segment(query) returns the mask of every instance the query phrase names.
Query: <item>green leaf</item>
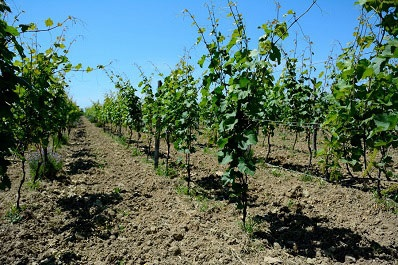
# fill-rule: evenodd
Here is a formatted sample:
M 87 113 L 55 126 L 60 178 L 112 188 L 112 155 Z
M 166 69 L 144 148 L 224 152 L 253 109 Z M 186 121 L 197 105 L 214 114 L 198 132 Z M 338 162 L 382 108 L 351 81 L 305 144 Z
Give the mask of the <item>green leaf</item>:
M 19 27 L 21 28 L 22 32 L 25 32 L 29 30 L 30 26 L 29 24 L 20 24 Z
M 225 172 L 224 173 L 222 176 L 221 180 L 224 185 L 232 184 L 234 181 L 233 177 L 231 177 L 230 170 L 229 170 Z
M 199 59 L 198 63 L 201 68 L 202 68 L 204 63 L 206 59 L 206 55 L 201 55 L 203 56 Z
M 239 84 L 241 88 L 246 88 L 250 82 L 250 80 L 248 78 L 244 77 L 239 79 Z
M 270 58 L 272 61 L 276 61 L 279 65 L 281 62 L 281 53 L 278 47 L 274 45 L 273 44 L 270 52 Z
M 222 149 L 228 142 L 228 138 L 221 138 L 219 139 L 218 139 L 217 143 L 218 147 Z
M 249 175 L 253 176 L 255 172 L 255 168 L 251 164 L 246 162 L 244 158 L 239 158 L 238 169 L 240 172 Z
M 376 140 L 374 143 L 374 147 L 378 147 L 385 146 L 389 143 L 388 142 L 381 140 Z
M 398 113 L 393 113 L 391 114 L 385 114 L 377 115 L 374 119 L 374 123 L 375 121 L 376 128 L 372 130 L 368 138 L 370 138 L 376 134 L 380 132 L 393 131 L 398 130 Z
M 45 24 L 48 28 L 49 27 L 53 26 L 54 23 L 52 19 L 51 18 L 47 18 L 49 19 L 45 20 Z
M 233 158 L 232 155 L 227 153 L 226 155 L 225 153 L 220 164 L 224 165 L 229 164 L 232 160 L 233 162 Z
M 19 36 L 19 32 L 18 31 L 15 27 L 7 25 L 6 29 L 4 30 L 8 33 L 9 33 L 14 36 Z
M 288 37 L 287 25 L 286 22 L 282 22 L 284 23 L 277 24 L 275 28 L 275 34 L 281 38 L 283 40 L 287 37 Z
M 250 133 L 245 135 L 245 136 L 247 139 L 247 144 L 252 145 L 253 145 L 257 144 L 258 140 L 257 138 L 257 134 L 253 132 Z
M 397 129 L 396 128 L 398 123 L 398 113 L 395 113 L 391 114 L 386 114 L 378 115 L 375 119 L 375 123 L 377 127 L 378 128 L 384 131 Z

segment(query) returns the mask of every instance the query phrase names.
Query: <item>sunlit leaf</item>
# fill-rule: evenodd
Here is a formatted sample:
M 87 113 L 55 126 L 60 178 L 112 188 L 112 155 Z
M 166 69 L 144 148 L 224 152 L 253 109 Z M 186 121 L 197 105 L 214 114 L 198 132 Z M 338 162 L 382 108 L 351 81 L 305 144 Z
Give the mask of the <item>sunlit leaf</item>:
M 6 32 L 9 33 L 14 36 L 19 36 L 19 32 L 18 31 L 15 27 L 7 25 L 7 27 L 5 29 Z
M 51 18 L 47 18 L 49 19 L 45 20 L 45 23 L 46 27 L 49 27 L 53 26 L 54 23 L 52 19 Z

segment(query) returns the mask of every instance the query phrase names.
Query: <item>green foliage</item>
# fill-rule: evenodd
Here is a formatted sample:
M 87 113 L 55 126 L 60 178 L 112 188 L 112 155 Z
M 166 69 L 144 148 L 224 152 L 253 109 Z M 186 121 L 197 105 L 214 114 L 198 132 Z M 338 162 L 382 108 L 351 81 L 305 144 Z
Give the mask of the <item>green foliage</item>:
M 183 59 L 182 59 L 174 71 L 173 70 L 168 79 L 165 80 L 166 89 L 168 88 L 169 93 L 173 93 L 171 104 L 176 104 L 174 108 L 170 105 L 169 110 L 169 116 L 173 117 L 171 121 L 174 134 L 173 136 L 175 149 L 185 154 L 185 163 L 187 171 L 188 188 L 190 187 L 191 173 L 191 161 L 190 163 L 191 154 L 195 152 L 194 143 L 196 140 L 196 136 L 195 132 L 199 129 L 199 108 L 197 100 L 198 96 L 196 87 L 197 81 L 193 76 L 193 72 L 194 68 Z
M 241 223 L 240 225 L 243 231 L 247 233 L 250 236 L 248 237 L 253 237 L 255 231 L 256 231 L 258 224 L 258 223 L 255 219 L 251 218 L 247 218 L 249 219 L 244 223 Z
M 6 212 L 5 217 L 10 223 L 15 224 L 21 222 L 23 218 L 21 214 L 22 210 L 23 209 L 18 209 L 17 207 L 13 206 L 11 209 Z
M 39 151 L 30 154 L 27 159 L 30 170 L 30 174 L 32 177 L 34 182 L 39 179 L 52 179 L 56 177 L 57 173 L 61 171 L 63 166 L 63 161 L 61 156 L 55 152 L 51 152 L 47 154 L 48 158 L 47 162 L 44 162 L 44 154 L 43 150 Z
M 190 195 L 190 191 L 187 186 L 186 186 L 182 184 L 181 184 L 177 186 L 176 185 L 176 190 L 177 194 L 182 195 Z
M 285 23 L 273 23 L 262 25 L 266 35 L 259 39 L 258 50 L 249 50 L 249 39 L 246 35 L 246 29 L 241 15 L 234 4 L 230 3 L 230 15 L 234 20 L 235 27 L 229 40 L 219 31 L 217 20 L 211 10 L 210 12 L 211 30 L 213 38 L 210 43 L 205 37 L 203 31 L 195 20 L 194 16 L 190 15 L 198 29 L 203 42 L 209 52 L 200 59 L 199 63 L 202 67 L 205 61 L 209 60 L 207 73 L 203 76 L 202 104 L 211 111 L 206 113 L 205 117 L 217 117 L 216 123 L 218 127 L 218 137 L 217 144 L 219 148 L 218 159 L 220 164 L 229 165 L 222 178 L 224 185 L 230 185 L 233 193 L 238 198 L 238 208 L 243 210 L 243 223 L 245 223 L 247 211 L 248 176 L 252 176 L 255 171 L 255 161 L 251 147 L 257 143 L 259 124 L 258 120 L 262 119 L 262 112 L 258 112 L 263 106 L 265 92 L 268 88 L 273 86 L 273 79 L 271 65 L 267 60 L 280 63 L 280 51 L 272 40 L 272 36 L 277 36 L 285 39 L 287 32 Z
M 141 156 L 142 154 L 142 152 L 137 148 L 133 148 L 132 151 L 132 156 Z
M 388 198 L 398 203 L 398 184 L 393 184 L 388 188 L 381 191 L 382 196 L 386 198 Z
M 188 57 L 184 56 L 169 75 L 158 74 L 162 79 L 155 90 L 152 86 L 153 75 L 146 76 L 139 67 L 141 81 L 137 84 L 143 96 L 142 101 L 135 95 L 136 91 L 129 80 L 111 72 L 107 72 L 117 91 L 106 96 L 103 103 L 95 103 L 85 111 L 90 120 L 103 126 L 109 126 L 120 134 L 123 125 L 131 131 L 146 132 L 148 158 L 151 154 L 152 143 L 155 138 L 155 156 L 159 154 L 160 138 L 164 139 L 167 145 L 166 163 L 159 166 L 154 158 L 158 175 L 169 175 L 168 160 L 170 156 L 170 145 L 174 144 L 175 149 L 185 155 L 188 185 L 179 187 L 178 192 L 191 195 L 196 191 L 190 191 L 190 156 L 196 151 L 194 147 L 199 128 L 210 144 L 217 144 L 219 163 L 228 167 L 222 177 L 222 182 L 231 192 L 243 214 L 243 224 L 246 228 L 249 186 L 249 178 L 254 175 L 257 161 L 254 157 L 253 146 L 257 144 L 260 128 L 268 140 L 268 153 L 265 162 L 271 151 L 271 138 L 279 124 L 287 125 L 294 133 L 305 132 L 309 154 L 309 166 L 311 166 L 313 153 L 319 155 L 320 165 L 328 179 L 339 180 L 347 174 L 375 178 L 380 182 L 381 175 L 392 179 L 394 162 L 389 152 L 398 146 L 398 99 L 397 58 L 398 54 L 396 5 L 391 1 L 361 0 L 357 2 L 362 6 L 368 16 L 362 16 L 353 43 L 343 50 L 335 65 L 327 64 L 324 72 L 317 73 L 312 61 L 311 40 L 305 36 L 309 45 L 298 60 L 295 49 L 292 57 L 284 51 L 282 43 L 289 38 L 289 30 L 316 2 L 314 1 L 306 12 L 298 17 L 291 9 L 286 14 L 293 17 L 292 24 L 275 19 L 258 27 L 263 32 L 254 50 L 246 31 L 242 16 L 234 3 L 229 2 L 229 16 L 233 21 L 234 27 L 228 36 L 221 31 L 220 20 L 216 18 L 213 8 L 209 7 L 210 28 L 201 27 L 190 12 L 186 10 L 198 32 L 197 45 L 203 43 L 207 51 L 198 59 L 198 64 L 203 70 L 200 83 L 194 76 L 194 67 L 188 63 Z M 317 152 L 316 137 L 320 128 L 325 136 L 325 148 Z M 274 69 L 283 63 L 284 67 L 278 79 L 275 74 Z M 314 181 L 310 175 L 302 175 L 302 181 Z M 272 174 L 279 176 L 281 172 L 273 169 Z M 288 207 L 293 207 L 294 202 L 288 202 Z M 51 83 L 52 93 L 57 91 Z M 138 149 L 133 149 L 134 154 L 139 153 Z M 19 94 L 28 93 L 26 89 Z M 380 186 L 378 192 L 381 197 Z
M 39 179 L 37 180 L 33 179 L 35 178 L 33 176 L 31 179 L 27 181 L 27 187 L 31 190 L 36 190 L 36 191 L 40 189 L 41 185 L 41 183 Z
M 113 103 L 107 106 L 110 113 L 108 114 L 110 122 L 115 124 L 119 129 L 122 125 L 132 130 L 139 132 L 141 132 L 143 126 L 142 117 L 141 103 L 139 98 L 136 94 L 136 90 L 128 79 L 124 79 L 121 75 L 116 75 L 112 72 L 107 72 L 108 76 L 114 84 L 116 89 L 118 90 L 118 94 L 112 98 L 106 103 Z
M 170 166 L 166 168 L 166 165 L 162 163 L 162 164 L 159 165 L 157 169 L 156 167 L 156 173 L 158 176 L 162 176 L 170 178 L 175 178 L 178 174 L 177 170 L 175 168 L 171 167 Z
M 121 191 L 122 191 L 120 187 L 115 187 L 113 190 L 113 194 L 120 195 Z
M 311 175 L 307 174 L 303 174 L 300 176 L 300 180 L 304 181 L 305 182 L 312 182 L 314 181 L 314 177 Z
M 287 206 L 289 210 L 292 210 L 295 204 L 295 201 L 291 199 L 290 198 L 287 202 L 286 206 Z
M 16 74 L 18 69 L 13 63 L 16 56 L 24 57 L 23 49 L 17 38 L 19 34 L 18 29 L 10 25 L 5 21 L 3 19 L 6 13 L 11 12 L 11 10 L 5 2 L 2 0 L 0 2 L 0 82 L 0 161 L 0 176 L 4 176 L 6 172 L 8 164 L 5 157 L 10 154 L 9 150 L 15 148 L 16 142 L 11 130 L 13 126 L 12 121 L 13 116 L 12 111 L 12 105 L 18 101 L 18 97 L 14 90 L 17 84 L 18 84 L 24 81 Z M 13 51 L 12 47 L 16 48 Z
M 52 31 L 61 27 L 73 18 L 69 17 L 64 21 L 55 25 L 51 19 L 47 19 L 44 23 L 46 29 L 40 30 L 36 24 L 32 23 L 14 27 L 9 25 L 4 19 L 11 16 L 5 14 L 11 12 L 10 8 L 1 0 L 0 5 L 0 40 L 1 44 L 0 51 L 0 134 L 0 174 L 3 180 L 6 172 L 7 164 L 5 157 L 11 153 L 20 159 L 23 173 L 17 196 L 17 208 L 20 209 L 19 201 L 22 186 L 25 180 L 24 164 L 26 159 L 25 154 L 28 147 L 33 145 L 42 150 L 42 164 L 48 166 L 42 168 L 38 163 L 37 172 L 47 175 L 55 175 L 58 167 L 57 163 L 49 158 L 48 149 L 52 137 L 54 145 L 53 150 L 57 147 L 64 132 L 70 131 L 80 117 L 81 111 L 69 97 L 66 92 L 67 83 L 66 74 L 71 71 L 77 71 L 81 68 L 81 64 L 73 66 L 66 55 L 69 51 L 65 44 L 65 31 L 55 38 L 55 42 L 44 50 L 39 50 L 43 47 L 38 43 L 24 42 L 25 34 L 36 35 L 44 31 Z
M 382 206 L 385 210 L 390 211 L 396 214 L 398 214 L 398 186 L 397 184 L 393 184 L 388 188 L 381 191 L 381 193 L 377 190 L 374 191 L 374 195 L 378 204 L 378 205 Z
M 398 70 L 396 62 L 398 55 L 398 42 L 396 38 L 398 27 L 397 6 L 388 1 L 382 2 L 370 0 L 357 1 L 366 11 L 359 21 L 359 26 L 354 34 L 355 41 L 344 50 L 336 64 L 333 83 L 331 104 L 323 128 L 329 132 L 329 136 L 326 140 L 326 149 L 322 152 L 323 160 L 323 166 L 330 179 L 339 179 L 343 176 L 341 168 L 343 164 L 351 176 L 355 172 L 361 172 L 360 176 L 366 176 L 380 179 L 382 174 L 388 178 L 392 176 L 392 167 L 393 161 L 389 153 L 389 149 L 398 147 Z M 376 24 L 377 31 L 373 28 L 372 24 Z M 375 23 L 368 23 L 372 20 L 376 20 Z
M 272 175 L 276 177 L 281 177 L 282 173 L 280 169 L 275 169 L 275 168 L 271 170 Z

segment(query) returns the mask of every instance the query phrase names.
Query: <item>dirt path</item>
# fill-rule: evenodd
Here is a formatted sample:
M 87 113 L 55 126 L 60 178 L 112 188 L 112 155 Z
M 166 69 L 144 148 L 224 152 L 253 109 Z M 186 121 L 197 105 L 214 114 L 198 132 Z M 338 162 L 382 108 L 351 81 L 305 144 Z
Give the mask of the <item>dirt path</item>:
M 9 173 L 13 186 L 9 191 L 0 193 L 0 264 L 338 264 L 342 263 L 369 264 L 398 264 L 398 216 L 380 209 L 370 194 L 357 190 L 345 188 L 316 180 L 303 181 L 296 175 L 273 169 L 260 167 L 251 183 L 252 191 L 252 201 L 249 212 L 253 229 L 251 236 L 243 232 L 239 225 L 239 215 L 234 204 L 228 202 L 216 174 L 218 170 L 215 158 L 210 154 L 197 153 L 194 157 L 194 185 L 198 193 L 192 198 L 177 192 L 185 184 L 178 178 L 169 178 L 156 175 L 151 164 L 145 162 L 145 156 L 133 156 L 132 151 L 119 144 L 100 129 L 84 120 L 72 133 L 69 144 L 61 150 L 65 163 L 65 172 L 55 181 L 43 182 L 37 191 L 25 188 L 23 192 L 23 221 L 12 225 L 4 215 L 13 203 L 19 174 L 18 165 L 13 165 Z

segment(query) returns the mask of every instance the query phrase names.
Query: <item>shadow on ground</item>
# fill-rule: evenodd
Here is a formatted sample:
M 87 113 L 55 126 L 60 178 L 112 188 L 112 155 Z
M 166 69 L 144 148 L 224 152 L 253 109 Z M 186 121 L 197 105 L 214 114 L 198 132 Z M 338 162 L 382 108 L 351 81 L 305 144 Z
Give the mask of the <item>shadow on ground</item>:
M 56 256 L 54 255 L 44 256 L 44 259 L 39 263 L 42 265 L 46 265 L 65 264 L 76 264 L 78 260 L 79 261 L 81 260 L 81 256 L 71 251 L 67 251 L 65 252 L 60 254 Z
M 115 212 L 111 210 L 107 210 L 109 206 L 117 204 L 123 200 L 120 194 L 112 192 L 113 193 L 107 194 L 102 193 L 77 195 L 70 197 L 62 198 L 57 201 L 58 206 L 64 211 L 68 212 L 71 217 L 69 223 L 62 227 L 58 228 L 58 233 L 61 233 L 65 231 L 71 231 L 71 238 L 68 240 L 75 241 L 77 237 L 86 238 L 93 236 L 98 236 L 104 239 L 110 238 L 110 231 L 104 227 L 115 218 Z
M 194 181 L 195 184 L 199 187 L 201 191 L 201 195 L 202 195 L 210 199 L 221 200 L 229 200 L 228 189 L 223 186 L 221 179 L 221 177 L 213 174 L 210 175 Z
M 270 157 L 267 161 L 265 158 L 257 158 L 258 163 L 264 162 L 268 163 L 272 165 L 276 166 L 289 170 L 291 170 L 306 174 L 310 174 L 319 177 L 324 177 L 319 170 L 314 164 L 312 166 L 306 165 L 302 165 L 285 161 L 282 160 L 284 159 Z
M 309 217 L 300 213 L 289 213 L 282 210 L 278 213 L 268 213 L 263 216 L 258 215 L 253 218 L 254 222 L 268 224 L 270 229 L 266 231 L 255 231 L 253 236 L 260 239 L 264 239 L 271 246 L 277 243 L 283 248 L 289 251 L 291 254 L 303 256 L 310 258 L 315 258 L 318 251 L 336 261 L 343 263 L 348 255 L 357 259 L 361 258 L 367 260 L 375 258 L 390 260 L 395 260 L 398 256 L 398 250 L 392 247 L 385 247 L 376 242 L 356 233 L 350 229 L 338 227 L 327 227 L 328 219 L 319 217 Z
M 75 160 L 67 165 L 68 170 L 67 170 L 69 175 L 73 175 L 89 171 L 92 168 L 97 168 L 101 166 L 102 165 L 93 160 L 89 158 L 79 158 Z
M 0 190 L 7 190 L 11 188 L 11 181 L 8 175 L 6 174 L 5 173 L 2 177 L 0 174 Z
M 233 194 L 231 188 L 228 186 L 224 186 L 219 175 L 212 174 L 205 177 L 195 180 L 194 181 L 195 185 L 197 186 L 196 193 L 210 199 L 222 201 L 225 200 L 229 201 L 231 203 L 237 203 L 239 199 L 235 196 L 230 196 Z M 248 202 L 250 207 L 254 207 L 257 206 L 256 201 L 258 197 L 256 194 L 249 194 Z
M 81 149 L 76 151 L 75 150 L 71 156 L 71 158 L 75 158 L 88 157 L 97 157 L 93 154 L 92 154 L 91 150 L 87 148 L 83 148 Z

